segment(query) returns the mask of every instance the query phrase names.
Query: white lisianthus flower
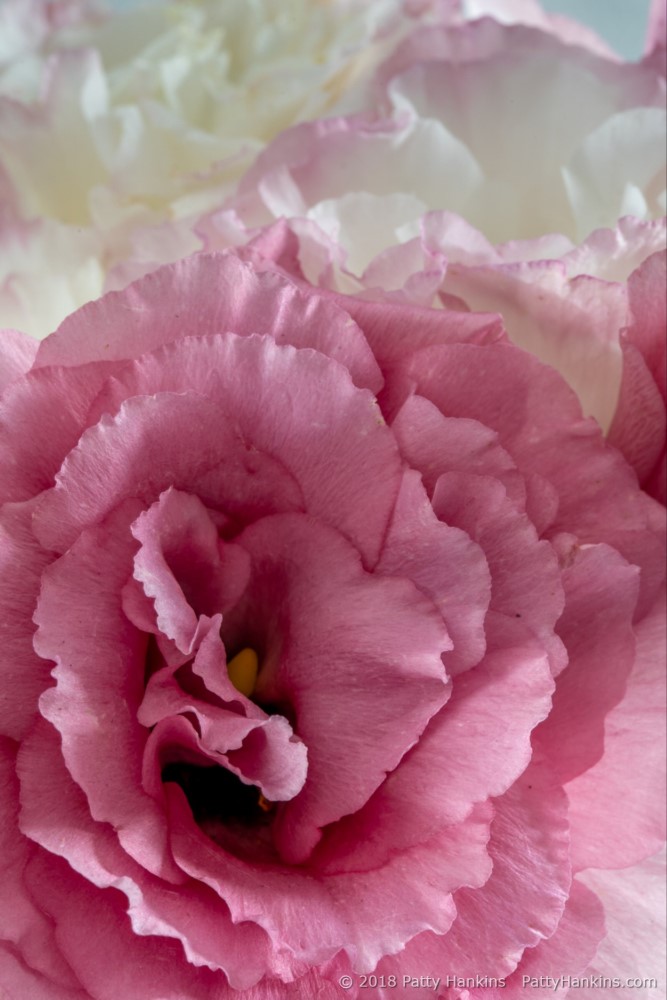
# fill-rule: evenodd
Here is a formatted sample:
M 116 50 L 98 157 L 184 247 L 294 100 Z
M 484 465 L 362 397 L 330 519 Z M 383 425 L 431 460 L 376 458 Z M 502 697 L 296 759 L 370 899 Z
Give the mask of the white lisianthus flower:
M 201 245 L 191 233 L 191 222 L 199 213 L 220 203 L 266 143 L 279 131 L 299 121 L 324 116 L 358 101 L 374 69 L 413 22 L 398 0 L 242 0 L 160 3 L 111 14 L 84 0 L 61 0 L 47 4 L 32 0 L 8 0 L 0 11 L 0 165 L 4 245 L 16 246 L 29 238 L 33 250 L 20 265 L 16 252 L 0 254 L 0 326 L 17 322 L 36 337 L 48 334 L 71 308 L 124 281 L 126 261 L 139 260 L 143 271 L 193 251 Z M 16 319 L 16 300 L 31 298 L 30 287 L 40 276 L 39 259 L 51 260 L 50 276 L 67 289 Z M 85 289 L 72 271 L 72 260 L 88 260 L 92 243 L 98 243 L 97 269 L 102 278 Z M 50 248 L 55 239 L 63 250 L 54 256 Z M 107 279 L 117 264 L 122 270 Z

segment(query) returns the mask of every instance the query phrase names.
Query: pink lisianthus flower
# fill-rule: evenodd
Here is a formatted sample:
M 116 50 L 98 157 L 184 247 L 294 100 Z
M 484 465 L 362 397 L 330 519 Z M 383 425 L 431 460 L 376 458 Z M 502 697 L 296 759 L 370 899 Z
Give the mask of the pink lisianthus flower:
M 2 842 L 0 981 L 8 996 L 70 1000 L 300 1000 L 357 997 L 523 998 L 527 976 L 571 975 L 605 967 L 605 929 L 618 927 L 618 886 L 603 875 L 651 859 L 663 841 L 661 728 L 664 509 L 638 487 L 635 475 L 557 372 L 510 343 L 495 316 L 340 296 L 295 283 L 267 259 L 246 251 L 190 257 L 82 308 L 40 345 L 12 331 L 2 336 L 0 412 L 0 718 Z M 530 996 L 566 995 L 545 985 Z M 650 954 L 643 974 L 660 976 Z
M 224 207 L 199 225 L 204 244 L 209 249 L 250 240 L 265 253 L 273 252 L 261 229 L 286 218 L 297 244 L 280 263 L 317 286 L 351 294 L 502 314 L 511 341 L 558 369 L 578 394 L 586 414 L 595 417 L 632 464 L 644 487 L 665 502 L 661 472 L 665 438 L 664 378 L 664 324 L 655 312 L 664 301 L 665 199 L 665 79 L 658 53 L 657 7 L 646 59 L 636 65 L 621 62 L 570 29 L 555 26 L 532 4 L 500 4 L 504 15 L 531 23 L 501 24 L 489 18 L 418 29 L 403 42 L 378 73 L 376 113 L 308 123 L 282 133 L 261 155 Z M 498 4 L 468 4 L 479 13 Z

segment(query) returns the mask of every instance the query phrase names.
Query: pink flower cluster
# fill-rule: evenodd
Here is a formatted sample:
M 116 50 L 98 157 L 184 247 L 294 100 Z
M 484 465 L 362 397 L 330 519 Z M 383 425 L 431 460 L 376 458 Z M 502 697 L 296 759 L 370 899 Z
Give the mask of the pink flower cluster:
M 8 328 L 0 336 L 0 992 L 13 1000 L 378 1000 L 508 1000 L 599 997 L 596 977 L 619 979 L 616 1000 L 657 1000 L 661 971 L 656 954 L 660 846 L 664 843 L 665 417 L 665 264 L 659 120 L 665 78 L 657 12 L 649 52 L 639 65 L 623 64 L 571 23 L 550 20 L 533 3 L 408 3 L 373 36 L 374 53 L 391 40 L 392 54 L 369 72 L 365 111 L 298 125 L 277 136 L 217 207 L 186 216 L 122 215 L 136 252 L 106 257 L 104 230 L 87 220 L 80 233 L 106 285 L 132 283 L 79 306 L 42 342 Z M 54 23 L 21 23 L 22 54 L 0 78 L 16 89 L 46 52 L 59 73 L 71 56 L 47 51 L 97 24 L 92 8 L 72 3 L 44 8 Z M 76 257 L 81 248 L 61 218 L 16 216 L 13 201 L 8 240 L 43 227 Z M 517 99 L 528 112 L 565 105 L 544 147 L 518 128 Z M 15 317 L 28 285 L 13 271 L 4 285 Z M 49 124 L 18 110 L 16 94 L 10 110 L 42 140 Z M 194 254 L 157 266 L 177 254 L 183 232 Z M 39 283 L 35 254 L 25 252 L 29 281 Z M 513 25 L 482 17 L 492 7 Z

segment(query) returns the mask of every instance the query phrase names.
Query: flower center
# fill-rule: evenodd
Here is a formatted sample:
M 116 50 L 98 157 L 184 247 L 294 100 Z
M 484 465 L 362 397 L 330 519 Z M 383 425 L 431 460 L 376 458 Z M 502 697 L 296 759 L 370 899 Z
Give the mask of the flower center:
M 243 649 L 228 662 L 227 667 L 229 678 L 236 690 L 247 697 L 250 697 L 254 689 L 257 677 L 259 664 L 256 652 L 248 647 Z

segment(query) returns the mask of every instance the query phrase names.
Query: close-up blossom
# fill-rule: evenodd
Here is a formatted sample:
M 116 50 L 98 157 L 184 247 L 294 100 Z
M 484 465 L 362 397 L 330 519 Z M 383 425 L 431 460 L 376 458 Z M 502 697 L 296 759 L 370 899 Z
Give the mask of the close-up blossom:
M 508 981 L 502 996 L 521 996 L 521 970 L 553 962 L 573 975 L 589 965 L 603 936 L 601 903 L 577 876 L 583 868 L 625 868 L 660 848 L 662 805 L 655 796 L 662 761 L 651 721 L 660 697 L 659 633 L 664 510 L 650 498 L 557 373 L 510 343 L 492 316 L 328 297 L 300 289 L 259 259 L 200 255 L 160 271 L 77 312 L 26 361 L 25 341 L 7 342 L 15 365 L 2 398 L 2 561 L 4 796 L 13 891 L 4 904 L 17 934 L 4 958 L 11 996 L 33 981 L 96 997 L 308 996 L 315 986 L 336 997 L 340 975 L 483 974 Z M 18 897 L 25 925 L 13 923 Z
M 527 0 L 188 0 L 105 7 L 93 0 L 0 0 L 0 998 L 10 1000 L 652 1000 L 664 999 L 666 407 L 665 2 L 651 4 L 643 52 L 631 62 L 589 28 Z

